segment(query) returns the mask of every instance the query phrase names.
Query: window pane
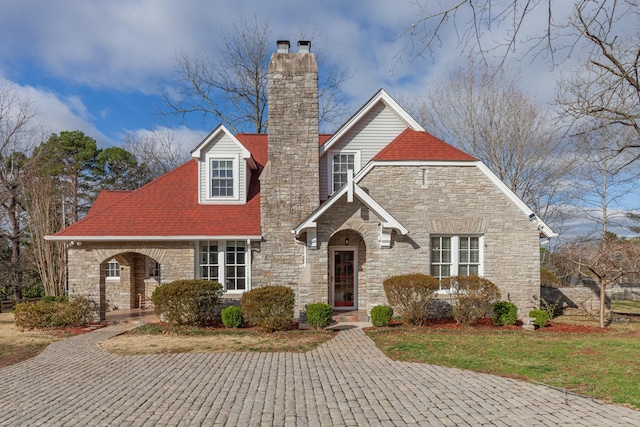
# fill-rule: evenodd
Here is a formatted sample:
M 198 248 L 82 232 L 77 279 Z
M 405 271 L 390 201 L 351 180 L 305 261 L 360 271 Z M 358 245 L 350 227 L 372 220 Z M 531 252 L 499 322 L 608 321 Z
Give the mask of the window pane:
M 200 278 L 207 280 L 212 280 L 219 281 L 218 272 L 218 245 L 208 241 L 200 244 L 200 253 L 199 257 L 200 267 Z
M 233 160 L 211 160 L 211 193 L 212 197 L 232 197 L 234 184 L 233 177 Z

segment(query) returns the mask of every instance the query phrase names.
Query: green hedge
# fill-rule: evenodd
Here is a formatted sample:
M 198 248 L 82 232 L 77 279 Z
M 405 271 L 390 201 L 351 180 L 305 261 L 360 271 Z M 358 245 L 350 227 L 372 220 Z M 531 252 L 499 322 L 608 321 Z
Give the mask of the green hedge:
M 177 325 L 206 326 L 212 325 L 217 318 L 216 307 L 223 292 L 221 285 L 217 282 L 205 280 L 179 280 L 158 286 L 151 295 L 156 314 L 170 324 Z
M 426 320 L 428 303 L 435 297 L 435 292 L 440 287 L 437 279 L 431 276 L 423 274 L 416 273 L 389 277 L 383 281 L 383 285 L 388 303 L 395 309 L 405 322 L 415 325 L 422 325 Z
M 67 327 L 79 327 L 90 323 L 93 318 L 94 312 L 94 308 L 92 302 L 83 297 L 77 297 L 70 300 L 63 298 L 60 300 L 42 300 L 35 302 L 24 302 L 16 305 L 13 311 L 16 324 L 19 328 L 31 329 L 35 328 L 40 329 Z
M 499 301 L 494 305 L 493 310 L 493 321 L 494 325 L 498 326 L 515 325 L 517 321 L 517 306 L 511 302 L 505 301 Z
M 331 305 L 321 302 L 316 303 L 308 304 L 306 308 L 307 320 L 308 325 L 313 328 L 323 328 L 330 325 L 332 321 L 333 309 Z
M 294 314 L 295 296 L 294 292 L 291 288 L 284 286 L 267 286 L 256 288 L 242 294 L 241 305 L 245 320 L 250 324 L 258 327 L 266 331 L 286 330 L 291 327 Z

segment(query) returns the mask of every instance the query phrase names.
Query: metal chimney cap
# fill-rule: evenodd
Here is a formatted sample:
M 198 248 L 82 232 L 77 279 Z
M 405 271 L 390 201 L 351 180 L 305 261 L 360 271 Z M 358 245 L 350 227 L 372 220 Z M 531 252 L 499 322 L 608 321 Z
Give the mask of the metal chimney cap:
M 311 43 L 311 41 L 305 40 L 301 40 L 299 41 L 298 42 L 298 53 L 310 53 Z
M 278 40 L 277 43 L 277 53 L 289 53 L 290 46 L 290 42 L 287 40 Z

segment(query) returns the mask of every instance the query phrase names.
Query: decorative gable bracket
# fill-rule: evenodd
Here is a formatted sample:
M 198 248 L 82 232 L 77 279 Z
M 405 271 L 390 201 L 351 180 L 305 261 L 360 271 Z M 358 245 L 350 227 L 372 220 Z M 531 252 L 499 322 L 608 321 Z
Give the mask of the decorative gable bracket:
M 379 224 L 379 236 L 380 248 L 384 249 L 388 249 L 391 248 L 391 241 L 393 228 L 386 227 L 382 224 L 383 223 Z
M 307 233 L 306 243 L 308 248 L 313 249 L 318 249 L 317 234 L 317 219 L 330 209 L 341 197 L 346 195 L 347 203 L 352 203 L 355 197 L 361 202 L 381 220 L 379 227 L 379 240 L 381 248 L 391 248 L 391 237 L 394 230 L 402 235 L 408 234 L 408 230 L 404 227 L 388 212 L 360 187 L 355 183 L 351 175 L 348 183 L 335 193 L 321 206 L 295 228 L 292 232 L 297 240 L 303 232 Z

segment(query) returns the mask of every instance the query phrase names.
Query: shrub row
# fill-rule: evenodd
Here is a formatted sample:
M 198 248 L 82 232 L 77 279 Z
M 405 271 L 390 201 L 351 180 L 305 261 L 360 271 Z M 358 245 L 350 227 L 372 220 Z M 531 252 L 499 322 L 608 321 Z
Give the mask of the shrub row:
M 13 312 L 14 314 L 16 325 L 21 328 L 30 329 L 42 329 L 64 327 L 78 327 L 83 326 L 91 322 L 94 313 L 92 303 L 87 299 L 83 297 L 77 297 L 69 300 L 65 297 L 53 297 L 34 302 L 24 302 L 16 305 Z

